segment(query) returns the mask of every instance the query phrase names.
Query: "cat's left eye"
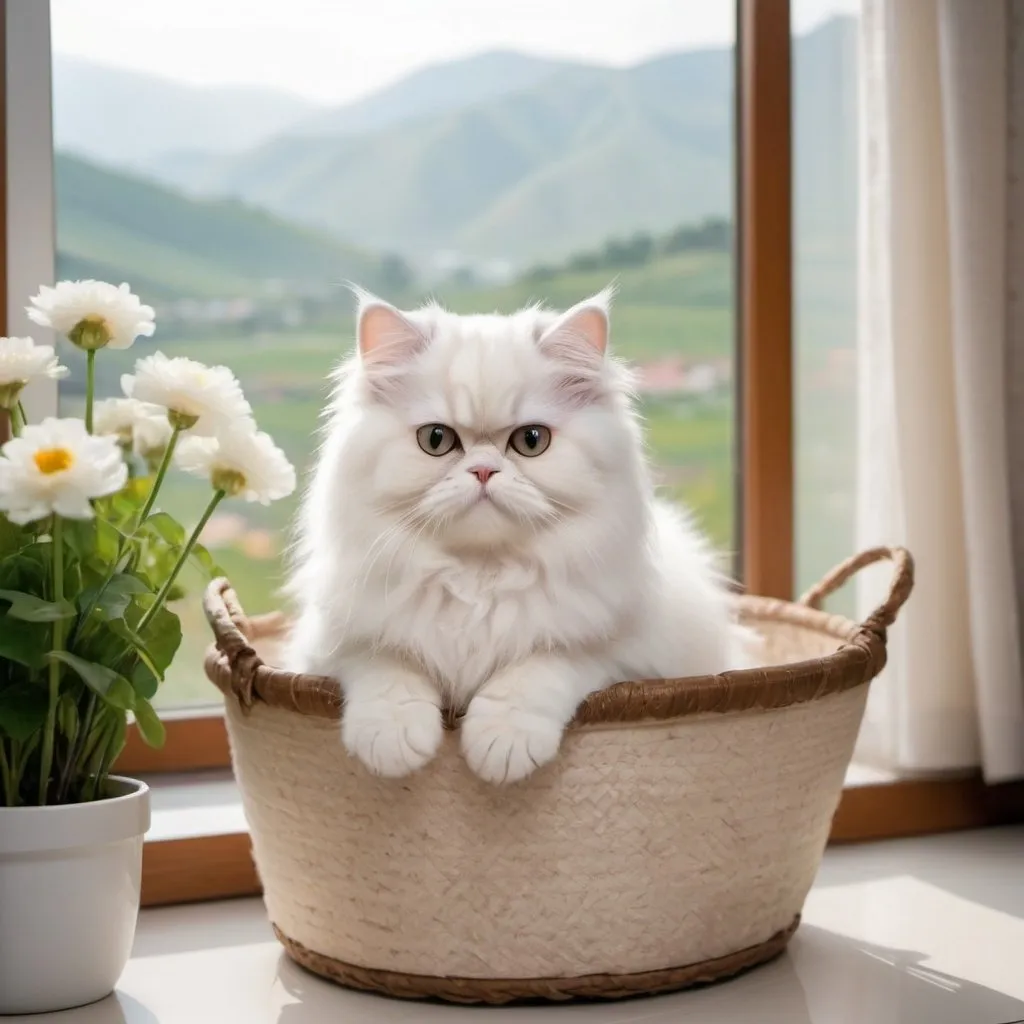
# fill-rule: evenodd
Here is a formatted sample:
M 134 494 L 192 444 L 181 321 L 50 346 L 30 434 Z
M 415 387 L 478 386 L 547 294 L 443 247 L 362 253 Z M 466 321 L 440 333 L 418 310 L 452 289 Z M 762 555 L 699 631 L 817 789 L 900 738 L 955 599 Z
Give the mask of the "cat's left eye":
M 459 437 L 451 427 L 441 424 L 428 424 L 419 428 L 416 435 L 419 446 L 426 453 L 433 456 L 439 457 L 449 453 L 460 443 Z
M 510 446 L 519 454 L 525 457 L 534 457 L 543 453 L 549 446 L 551 442 L 551 430 L 545 426 L 533 424 L 520 427 L 513 432 L 509 440 Z

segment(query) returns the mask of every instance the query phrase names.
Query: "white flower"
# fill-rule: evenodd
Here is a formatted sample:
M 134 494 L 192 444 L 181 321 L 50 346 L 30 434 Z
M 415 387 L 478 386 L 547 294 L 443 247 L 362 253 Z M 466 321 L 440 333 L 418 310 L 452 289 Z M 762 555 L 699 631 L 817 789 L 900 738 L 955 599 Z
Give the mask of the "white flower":
M 127 469 L 115 438 L 90 436 L 82 420 L 46 418 L 41 424 L 25 426 L 20 436 L 4 444 L 0 461 L 0 508 L 13 523 L 24 524 L 55 514 L 68 518 L 85 519 L 94 516 L 89 500 L 118 492 L 127 480 Z
M 158 352 L 137 361 L 134 375 L 123 375 L 121 383 L 125 394 L 129 397 L 165 408 L 172 426 L 203 436 L 213 436 L 245 428 L 252 418 L 251 407 L 244 397 L 240 384 L 228 368 L 221 366 L 210 367 L 185 357 L 170 358 Z
M 126 282 L 117 287 L 104 281 L 61 281 L 53 288 L 44 286 L 30 301 L 32 305 L 26 308 L 32 322 L 54 329 L 65 335 L 76 345 L 87 350 L 105 347 L 120 349 L 129 348 L 138 336 L 151 336 L 155 329 L 153 308 L 142 304 Z
M 251 502 L 257 501 L 264 505 L 292 494 L 296 486 L 295 470 L 283 452 L 266 433 L 253 430 L 238 430 L 224 435 L 220 438 L 199 437 L 189 438 L 182 442 L 176 453 L 178 465 L 186 471 L 209 479 L 214 489 L 225 491 L 228 496 L 240 496 Z
M 50 346 L 38 345 L 29 337 L 0 337 L 0 386 L 19 382 L 23 385 L 36 378 L 60 379 L 68 374 L 68 369 L 58 363 L 54 348 Z
M 94 409 L 94 434 L 115 436 L 122 446 L 131 448 L 135 454 L 144 457 L 160 454 L 165 450 L 170 440 L 172 429 L 164 409 L 154 405 L 150 405 L 131 398 L 113 398 L 97 402 Z
M 15 403 L 22 389 L 34 379 L 60 379 L 68 374 L 67 368 L 59 365 L 52 346 L 36 345 L 32 339 L 27 337 L 0 337 L 0 407 L 9 407 Z

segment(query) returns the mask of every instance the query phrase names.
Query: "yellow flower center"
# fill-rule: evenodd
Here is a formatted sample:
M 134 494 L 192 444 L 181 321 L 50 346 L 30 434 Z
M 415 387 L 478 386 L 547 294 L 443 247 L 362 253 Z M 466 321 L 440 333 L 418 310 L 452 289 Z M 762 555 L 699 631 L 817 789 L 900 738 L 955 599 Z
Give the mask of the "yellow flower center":
M 49 449 L 41 449 L 34 453 L 33 458 L 40 472 L 46 475 L 50 475 L 70 469 L 74 462 L 74 456 L 67 448 L 51 448 Z

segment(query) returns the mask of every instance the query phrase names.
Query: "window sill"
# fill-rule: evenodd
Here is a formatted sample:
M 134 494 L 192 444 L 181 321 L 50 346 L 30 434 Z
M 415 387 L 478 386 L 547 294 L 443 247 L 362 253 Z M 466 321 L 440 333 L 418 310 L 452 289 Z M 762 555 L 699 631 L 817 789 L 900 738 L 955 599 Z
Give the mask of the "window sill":
M 247 834 L 248 830 L 242 805 L 240 792 L 230 770 L 211 770 L 187 773 L 164 773 L 142 777 L 151 788 L 152 824 L 145 842 L 152 843 L 207 838 L 214 836 Z M 888 784 L 897 781 L 893 774 L 854 763 L 848 770 L 845 784 L 847 788 Z
M 248 830 L 237 785 L 230 770 L 220 769 L 187 773 L 163 773 L 151 776 L 141 776 L 151 789 L 152 824 L 146 839 L 147 843 L 183 840 L 230 834 L 247 834 Z
M 191 773 L 165 773 L 145 778 L 151 789 L 152 823 L 146 838 L 143 855 L 142 902 L 145 907 L 258 894 L 262 889 L 252 860 L 248 830 L 237 785 L 228 769 Z
M 258 894 L 262 890 L 252 859 L 248 831 L 238 789 L 229 769 L 193 773 L 161 774 L 146 778 L 152 790 L 152 825 L 144 847 L 142 905 L 155 906 Z M 940 779 L 900 781 L 883 772 L 855 763 L 847 774 L 847 784 L 834 819 L 830 840 L 831 844 L 930 834 L 1024 821 L 1024 782 L 987 788 L 978 776 Z

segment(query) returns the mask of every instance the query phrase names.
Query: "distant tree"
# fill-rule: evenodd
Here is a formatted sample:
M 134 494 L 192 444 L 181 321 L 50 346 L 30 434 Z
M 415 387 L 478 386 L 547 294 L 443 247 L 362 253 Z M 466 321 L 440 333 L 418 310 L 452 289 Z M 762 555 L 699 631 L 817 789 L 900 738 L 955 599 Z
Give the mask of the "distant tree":
M 567 263 L 567 267 L 570 271 L 577 272 L 587 273 L 602 269 L 604 264 L 603 259 L 603 254 L 599 252 L 583 252 L 571 255 Z
M 526 283 L 539 283 L 548 281 L 554 278 L 559 272 L 559 268 L 549 265 L 543 264 L 539 264 L 527 270 L 522 276 L 522 280 Z
M 604 270 L 617 270 L 644 266 L 660 254 L 670 254 L 689 251 L 718 252 L 730 252 L 732 245 L 732 224 L 722 217 L 710 217 L 697 224 L 681 225 L 666 235 L 657 238 L 646 232 L 637 232 L 628 239 L 614 238 L 608 240 L 601 249 L 581 251 L 570 255 L 562 265 L 541 264 L 527 270 L 519 279 L 525 284 L 546 282 L 564 272 L 589 273 Z
M 732 243 L 732 226 L 727 220 L 720 218 L 708 218 L 696 225 L 684 225 L 677 228 L 663 239 L 661 248 L 664 253 L 672 253 L 688 251 L 729 251 Z
M 655 252 L 655 244 L 653 239 L 648 233 L 639 232 L 627 240 L 611 239 L 606 243 L 604 251 L 605 266 L 609 268 L 621 268 L 641 266 L 649 262 Z

